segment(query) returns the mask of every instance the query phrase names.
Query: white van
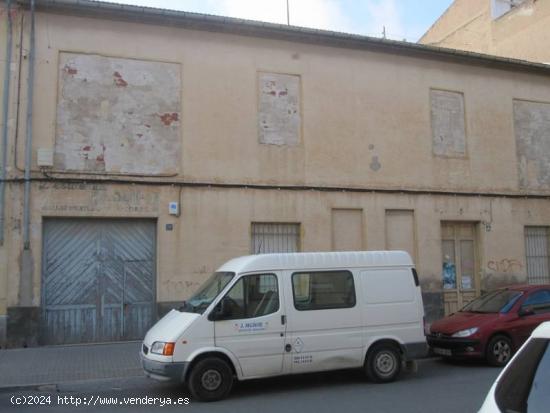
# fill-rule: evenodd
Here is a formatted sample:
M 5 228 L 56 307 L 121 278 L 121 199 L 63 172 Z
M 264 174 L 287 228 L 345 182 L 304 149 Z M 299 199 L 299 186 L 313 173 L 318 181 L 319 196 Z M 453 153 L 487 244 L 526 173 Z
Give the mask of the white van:
M 403 362 L 423 357 L 427 352 L 423 323 L 423 304 L 417 275 L 409 255 L 403 251 L 357 252 L 296 253 L 253 255 L 234 259 L 221 266 L 180 309 L 169 312 L 148 331 L 141 349 L 142 365 L 147 376 L 160 380 L 174 380 L 187 384 L 192 395 L 199 400 L 210 401 L 222 399 L 230 392 L 234 379 L 243 380 L 281 375 L 351 368 L 364 368 L 368 377 L 375 382 L 390 382 L 399 374 Z

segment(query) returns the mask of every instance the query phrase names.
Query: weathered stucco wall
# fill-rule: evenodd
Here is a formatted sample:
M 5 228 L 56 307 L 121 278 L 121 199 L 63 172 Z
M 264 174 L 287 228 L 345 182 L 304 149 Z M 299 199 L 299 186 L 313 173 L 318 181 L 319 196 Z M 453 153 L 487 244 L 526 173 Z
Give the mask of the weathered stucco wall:
M 469 191 L 514 191 L 519 189 L 517 169 L 509 166 L 517 161 L 514 147 L 513 98 L 546 101 L 550 93 L 547 76 L 387 54 L 131 23 L 52 15 L 37 15 L 37 60 L 35 104 L 34 130 L 41 131 L 35 137 L 34 148 L 50 148 L 70 135 L 78 143 L 58 144 L 58 150 L 67 152 L 81 170 L 86 168 L 85 153 L 88 137 L 93 137 L 92 168 L 104 166 L 96 160 L 102 153 L 100 138 L 115 124 L 112 143 L 117 156 L 113 170 L 160 172 L 178 171 L 180 177 L 196 181 L 296 184 L 464 190 Z M 431 89 L 454 91 L 463 94 L 467 155 L 458 159 L 433 156 Z M 165 93 L 152 92 L 153 100 L 141 102 L 134 94 L 129 107 L 119 100 L 119 114 L 128 109 L 124 117 L 103 122 L 101 101 L 127 96 L 132 84 L 118 64 L 128 68 L 144 66 L 145 73 L 171 73 L 172 93 L 168 83 L 162 83 Z M 104 74 L 99 92 L 90 92 L 79 72 L 73 75 L 64 70 L 65 60 L 76 57 L 83 62 L 99 62 L 97 73 Z M 140 116 L 149 117 L 156 130 L 154 136 L 166 136 L 169 143 L 178 134 L 182 151 L 179 155 L 175 143 L 147 149 L 136 159 L 137 150 L 127 149 L 148 137 Z M 66 82 L 90 97 L 95 105 L 72 99 L 72 108 L 57 105 L 65 99 L 57 94 Z M 260 93 L 263 75 L 276 76 L 281 87 L 274 105 L 273 95 Z M 177 113 L 178 101 L 181 105 L 178 121 L 165 126 L 157 113 Z M 262 121 L 268 119 L 278 129 L 268 138 L 259 131 Z M 62 117 L 80 110 L 82 104 L 89 109 L 88 115 L 74 122 Z M 115 71 L 130 84 L 126 87 L 116 86 Z M 23 164 L 23 138 L 18 143 L 19 166 Z M 181 88 L 176 75 L 176 67 L 181 68 Z M 404 153 L 408 155 L 407 169 L 401 159 Z M 164 100 L 171 104 L 165 108 L 156 103 Z M 263 138 L 279 144 L 260 144 Z M 24 136 L 25 128 L 20 124 L 20 136 Z M 99 117 L 101 128 L 92 122 Z M 78 49 L 87 53 L 66 52 Z
M 446 12 L 420 39 L 420 43 L 515 58 L 537 62 L 550 63 L 550 51 L 547 46 L 550 41 L 550 34 L 547 27 L 550 22 L 550 5 L 549 1 L 526 0 L 520 5 L 511 9 L 508 13 L 494 19 L 491 10 L 491 0 L 456 0 Z
M 363 249 L 378 250 L 387 248 L 388 242 L 387 214 L 397 210 L 411 211 L 414 233 L 402 235 L 413 240 L 417 266 L 425 293 L 437 293 L 442 291 L 441 260 L 441 222 L 474 222 L 478 229 L 478 268 L 483 290 L 506 284 L 524 282 L 526 275 L 523 231 L 525 225 L 539 225 L 550 222 L 550 210 L 547 206 L 547 201 L 539 200 L 417 195 L 356 193 L 238 189 L 200 189 L 135 185 L 112 185 L 40 183 L 33 186 L 36 201 L 32 216 L 32 249 L 35 265 L 33 289 L 33 305 L 40 306 L 42 225 L 44 218 L 62 217 L 111 218 L 153 218 L 157 220 L 157 301 L 162 302 L 179 301 L 188 295 L 212 272 L 225 261 L 233 257 L 250 253 L 251 222 L 293 222 L 301 224 L 301 251 L 329 251 L 333 249 L 334 231 L 332 220 L 333 210 L 361 211 Z M 18 256 L 12 255 L 7 260 L 10 275 L 8 297 L 8 307 L 18 306 Z M 181 217 L 168 216 L 166 205 L 171 201 L 181 201 Z M 16 241 L 20 240 L 20 230 L 11 227 L 11 235 Z
M 55 145 L 55 168 L 63 170 L 117 173 L 164 174 L 177 172 L 179 167 L 181 140 L 180 134 L 181 96 L 180 68 L 178 64 L 116 58 L 90 54 L 64 53 L 59 54 L 59 66 L 56 140 Z
M 157 223 L 157 301 L 162 304 L 181 300 L 225 260 L 250 252 L 251 222 L 300 223 L 302 251 L 330 251 L 336 239 L 341 245 L 360 244 L 366 249 L 385 249 L 388 245 L 386 222 L 388 211 L 407 211 L 406 226 L 415 232 L 403 237 L 408 246 L 412 241 L 424 292 L 434 295 L 429 306 L 432 317 L 441 310 L 441 222 L 467 221 L 476 224 L 479 272 L 483 289 L 525 280 L 524 225 L 550 225 L 548 200 L 492 197 L 486 193 L 504 191 L 520 195 L 550 193 L 550 187 L 521 187 L 516 146 L 517 128 L 531 134 L 533 116 L 517 118 L 514 103 L 521 99 L 534 102 L 550 102 L 549 76 L 394 54 L 331 47 L 135 23 L 37 13 L 37 59 L 33 123 L 33 176 L 41 181 L 32 184 L 30 259 L 32 274 L 32 308 L 19 313 L 38 316 L 41 297 L 43 219 L 59 217 L 104 218 L 154 218 Z M 0 291 L 0 316 L 20 306 L 23 186 L 16 181 L 8 186 L 8 242 L 0 250 L 0 281 L 7 287 Z M 24 152 L 26 101 L 21 100 L 16 140 L 16 93 L 11 100 L 10 153 L 10 178 L 21 178 Z M 334 234 L 332 211 L 353 211 L 353 221 L 363 227 L 347 242 Z M 332 186 L 340 191 L 246 189 L 250 184 Z M 40 147 L 56 151 L 56 164 L 44 175 L 36 166 L 36 152 Z M 181 183 L 241 184 L 230 189 L 180 187 Z M 20 80 L 13 70 L 13 85 L 21 83 L 20 96 L 26 96 L 27 64 L 23 63 Z M 484 196 L 429 195 L 430 190 L 479 192 Z M 393 189 L 395 193 L 345 191 L 350 187 Z M 181 217 L 168 215 L 168 202 L 180 201 Z M 433 91 L 452 91 L 453 101 L 432 99 Z M 116 174 L 152 175 L 148 184 L 139 183 L 144 177 L 125 176 L 122 183 Z M 24 28 L 23 50 L 28 50 L 28 25 Z M 406 193 L 401 190 L 423 190 L 423 195 Z M 110 181 L 90 183 L 91 178 Z

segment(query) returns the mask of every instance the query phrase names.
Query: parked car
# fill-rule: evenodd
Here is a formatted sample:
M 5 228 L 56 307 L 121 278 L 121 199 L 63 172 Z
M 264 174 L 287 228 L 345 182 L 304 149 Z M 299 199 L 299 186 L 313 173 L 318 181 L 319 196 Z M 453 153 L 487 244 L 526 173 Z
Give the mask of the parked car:
M 459 311 L 433 323 L 430 328 L 427 338 L 428 343 L 434 353 L 448 358 L 485 358 L 488 363 L 495 366 L 504 366 L 509 362 L 514 353 L 525 341 L 536 327 L 544 321 L 550 321 L 550 285 L 523 285 L 498 289 L 482 296 L 471 302 Z
M 282 375 L 361 367 L 373 382 L 388 382 L 394 380 L 400 372 L 403 363 L 425 356 L 427 351 L 423 322 L 424 314 L 419 281 L 410 256 L 402 251 L 381 251 L 377 252 L 348 252 L 269 254 L 240 257 L 226 263 L 178 310 L 173 310 L 149 330 L 142 345 L 141 357 L 145 375 L 158 380 L 171 380 L 187 384 L 192 395 L 199 400 L 210 401 L 222 399 L 229 394 L 234 379 L 243 380 Z
M 550 322 L 545 322 L 534 330 L 530 338 L 517 353 L 499 375 L 490 390 L 479 413 L 545 413 L 549 411 L 550 401 L 550 357 Z

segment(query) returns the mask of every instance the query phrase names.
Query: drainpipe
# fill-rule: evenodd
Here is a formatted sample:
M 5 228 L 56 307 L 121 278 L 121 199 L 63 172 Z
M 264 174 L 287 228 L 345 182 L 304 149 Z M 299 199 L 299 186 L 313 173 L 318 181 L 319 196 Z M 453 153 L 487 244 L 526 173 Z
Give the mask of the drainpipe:
M 23 222 L 23 248 L 20 259 L 21 276 L 19 286 L 19 307 L 31 307 L 33 303 L 33 280 L 34 266 L 32 253 L 30 247 L 30 202 L 31 180 L 32 144 L 33 95 L 34 88 L 35 50 L 35 0 L 31 0 L 31 23 L 28 72 L 27 106 L 25 156 L 24 191 Z
M 8 132 L 9 100 L 10 89 L 11 71 L 12 43 L 12 27 L 11 4 L 11 0 L 7 0 L 6 10 L 7 24 L 7 40 L 6 47 L 5 70 L 3 86 L 3 94 L 2 105 L 3 113 L 2 118 L 3 122 L 2 129 L 1 147 L 0 190 L 0 245 L 3 245 L 4 241 L 5 221 L 5 183 L 7 167 Z
M 24 250 L 30 250 L 30 201 L 31 179 L 32 147 L 32 130 L 33 108 L 34 77 L 35 55 L 35 0 L 31 0 L 31 22 L 28 79 L 27 102 L 26 134 L 25 153 L 25 168 L 24 181 L 25 179 L 24 194 L 23 239 Z

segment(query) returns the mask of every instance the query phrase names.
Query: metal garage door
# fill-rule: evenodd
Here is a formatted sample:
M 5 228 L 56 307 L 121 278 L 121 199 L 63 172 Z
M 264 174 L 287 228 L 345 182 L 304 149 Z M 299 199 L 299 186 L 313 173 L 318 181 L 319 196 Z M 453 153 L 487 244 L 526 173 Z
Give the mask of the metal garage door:
M 156 225 L 154 221 L 138 220 L 107 220 L 51 219 L 44 222 L 42 303 L 43 313 L 42 331 L 44 342 L 48 344 L 78 343 L 141 339 L 152 324 L 155 313 L 155 239 Z

